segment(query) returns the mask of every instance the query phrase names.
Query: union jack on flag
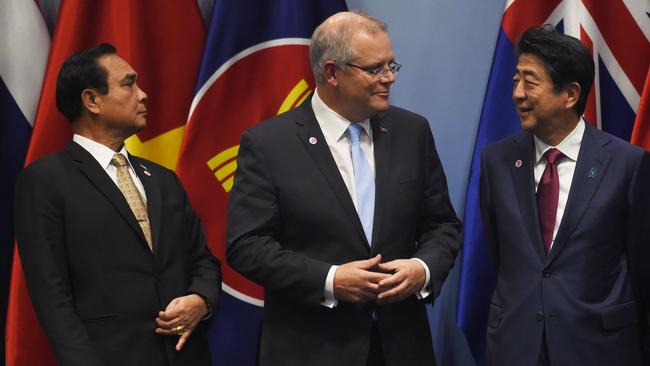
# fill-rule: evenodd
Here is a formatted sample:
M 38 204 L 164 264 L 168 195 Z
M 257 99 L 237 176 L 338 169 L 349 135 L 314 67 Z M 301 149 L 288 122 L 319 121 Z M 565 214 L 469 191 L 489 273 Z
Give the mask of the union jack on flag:
M 483 364 L 487 318 L 491 296 L 494 289 L 495 275 L 488 258 L 487 246 L 483 241 L 483 231 L 478 204 L 478 190 L 480 171 L 480 153 L 484 146 L 520 130 L 520 124 L 511 98 L 512 90 L 512 77 L 516 63 L 514 47 L 519 36 L 530 27 L 551 23 L 559 31 L 579 39 L 592 51 L 596 68 L 594 84 L 589 96 L 584 116 L 589 123 L 609 133 L 644 147 L 650 150 L 650 21 L 650 0 L 507 0 L 498 37 L 477 134 L 467 191 L 464 222 L 465 227 L 458 296 L 457 324 L 465 333 L 471 352 L 478 364 Z

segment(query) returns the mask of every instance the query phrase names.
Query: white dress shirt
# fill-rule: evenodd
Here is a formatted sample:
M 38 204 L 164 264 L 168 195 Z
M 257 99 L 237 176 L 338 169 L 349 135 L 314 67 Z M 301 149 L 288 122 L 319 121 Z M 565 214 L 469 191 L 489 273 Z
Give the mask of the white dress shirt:
M 558 204 L 551 246 L 552 247 L 565 210 L 573 178 L 583 136 L 585 129 L 585 121 L 581 118 L 574 130 L 560 142 L 557 146 L 549 146 L 534 135 L 535 151 L 535 164 L 534 168 L 535 190 L 537 190 L 540 181 L 547 164 L 547 160 L 543 156 L 546 151 L 552 148 L 556 148 L 566 156 L 558 160 L 557 166 L 560 189 L 559 190 Z
M 345 184 L 355 207 L 358 212 L 358 206 L 354 173 L 349 140 L 347 130 L 351 122 L 334 111 L 326 105 L 315 91 L 311 100 L 312 108 L 323 135 Z M 375 173 L 374 147 L 369 119 L 358 122 L 365 132 L 360 134 L 360 147 L 367 159 L 374 176 Z M 339 302 L 334 296 L 334 276 L 338 266 L 334 265 L 329 269 L 324 289 L 324 299 L 321 304 L 332 309 Z M 426 264 L 418 258 L 412 258 L 420 263 L 424 268 L 426 276 L 425 283 L 420 292 L 416 293 L 418 298 L 424 298 L 430 294 L 428 287 L 430 280 L 430 272 Z
M 111 179 L 119 188 L 117 180 L 117 168 L 111 164 L 111 160 L 116 153 L 116 152 L 106 146 L 78 134 L 73 134 L 73 141 L 89 152 L 105 171 Z M 124 144 L 119 152 L 126 157 L 129 172 L 145 204 L 146 204 L 146 194 L 142 183 L 135 172 L 129 159 L 129 156 Z

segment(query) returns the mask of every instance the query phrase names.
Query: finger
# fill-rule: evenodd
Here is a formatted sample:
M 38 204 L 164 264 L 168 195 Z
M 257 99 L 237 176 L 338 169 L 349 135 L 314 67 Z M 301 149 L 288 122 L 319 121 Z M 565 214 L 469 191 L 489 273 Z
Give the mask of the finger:
M 377 284 L 384 280 L 385 280 L 393 276 L 393 275 L 385 273 L 377 272 L 372 272 L 366 271 L 364 272 L 362 277 L 368 281 Z
M 379 254 L 374 257 L 366 260 L 360 261 L 360 264 L 358 268 L 365 269 L 369 269 L 375 267 L 380 263 L 381 259 L 381 255 Z
M 402 283 L 395 287 L 387 291 L 380 293 L 377 297 L 377 301 L 381 304 L 385 304 L 394 302 L 399 301 L 406 297 L 408 285 L 404 281 Z
M 182 325 L 183 324 L 182 319 L 178 317 L 168 320 L 157 317 L 156 320 L 157 325 L 162 328 L 170 329 L 178 325 Z
M 401 272 L 398 272 L 386 278 L 381 280 L 378 284 L 379 288 L 385 289 L 392 288 L 404 282 L 405 281 L 407 276 Z
M 377 267 L 380 271 L 385 272 L 392 273 L 399 270 L 400 269 L 398 261 L 389 261 L 391 262 L 380 263 Z
M 185 344 L 189 338 L 189 337 L 193 330 L 189 329 L 188 330 L 181 334 L 177 343 L 176 348 L 175 346 L 176 351 L 180 351 Z

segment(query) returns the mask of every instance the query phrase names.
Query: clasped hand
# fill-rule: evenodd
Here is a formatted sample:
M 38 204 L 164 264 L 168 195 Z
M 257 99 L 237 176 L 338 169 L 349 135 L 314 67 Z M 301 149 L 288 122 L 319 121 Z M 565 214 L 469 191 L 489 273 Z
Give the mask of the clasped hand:
M 352 302 L 359 302 L 376 301 L 380 304 L 386 304 L 401 301 L 417 292 L 424 286 L 426 275 L 423 266 L 417 261 L 410 259 L 399 259 L 381 264 L 381 255 L 379 254 L 373 258 L 346 263 L 337 267 L 334 278 L 334 295 L 337 300 Z
M 156 319 L 157 327 L 154 331 L 159 334 L 180 336 L 175 349 L 180 351 L 202 318 L 206 316 L 208 312 L 208 308 L 203 298 L 196 294 L 179 297 L 174 299 L 169 303 L 164 311 L 160 311 Z

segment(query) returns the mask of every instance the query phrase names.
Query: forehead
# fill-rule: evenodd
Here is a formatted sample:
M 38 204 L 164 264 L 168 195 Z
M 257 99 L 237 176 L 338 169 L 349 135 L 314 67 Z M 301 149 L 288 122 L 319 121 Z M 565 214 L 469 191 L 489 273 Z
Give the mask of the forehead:
M 351 47 L 353 48 L 359 59 L 365 59 L 369 62 L 389 61 L 393 56 L 391 41 L 386 32 L 380 31 L 374 33 L 370 33 L 363 31 L 361 31 L 354 34 L 351 40 Z
M 519 73 L 530 74 L 538 76 L 541 78 L 548 78 L 549 76 L 547 72 L 544 64 L 540 58 L 532 54 L 525 53 L 519 56 L 518 62 L 516 68 L 516 72 Z
M 114 54 L 111 54 L 100 57 L 97 62 L 107 71 L 109 79 L 120 79 L 129 74 L 136 74 L 135 70 L 122 58 Z

